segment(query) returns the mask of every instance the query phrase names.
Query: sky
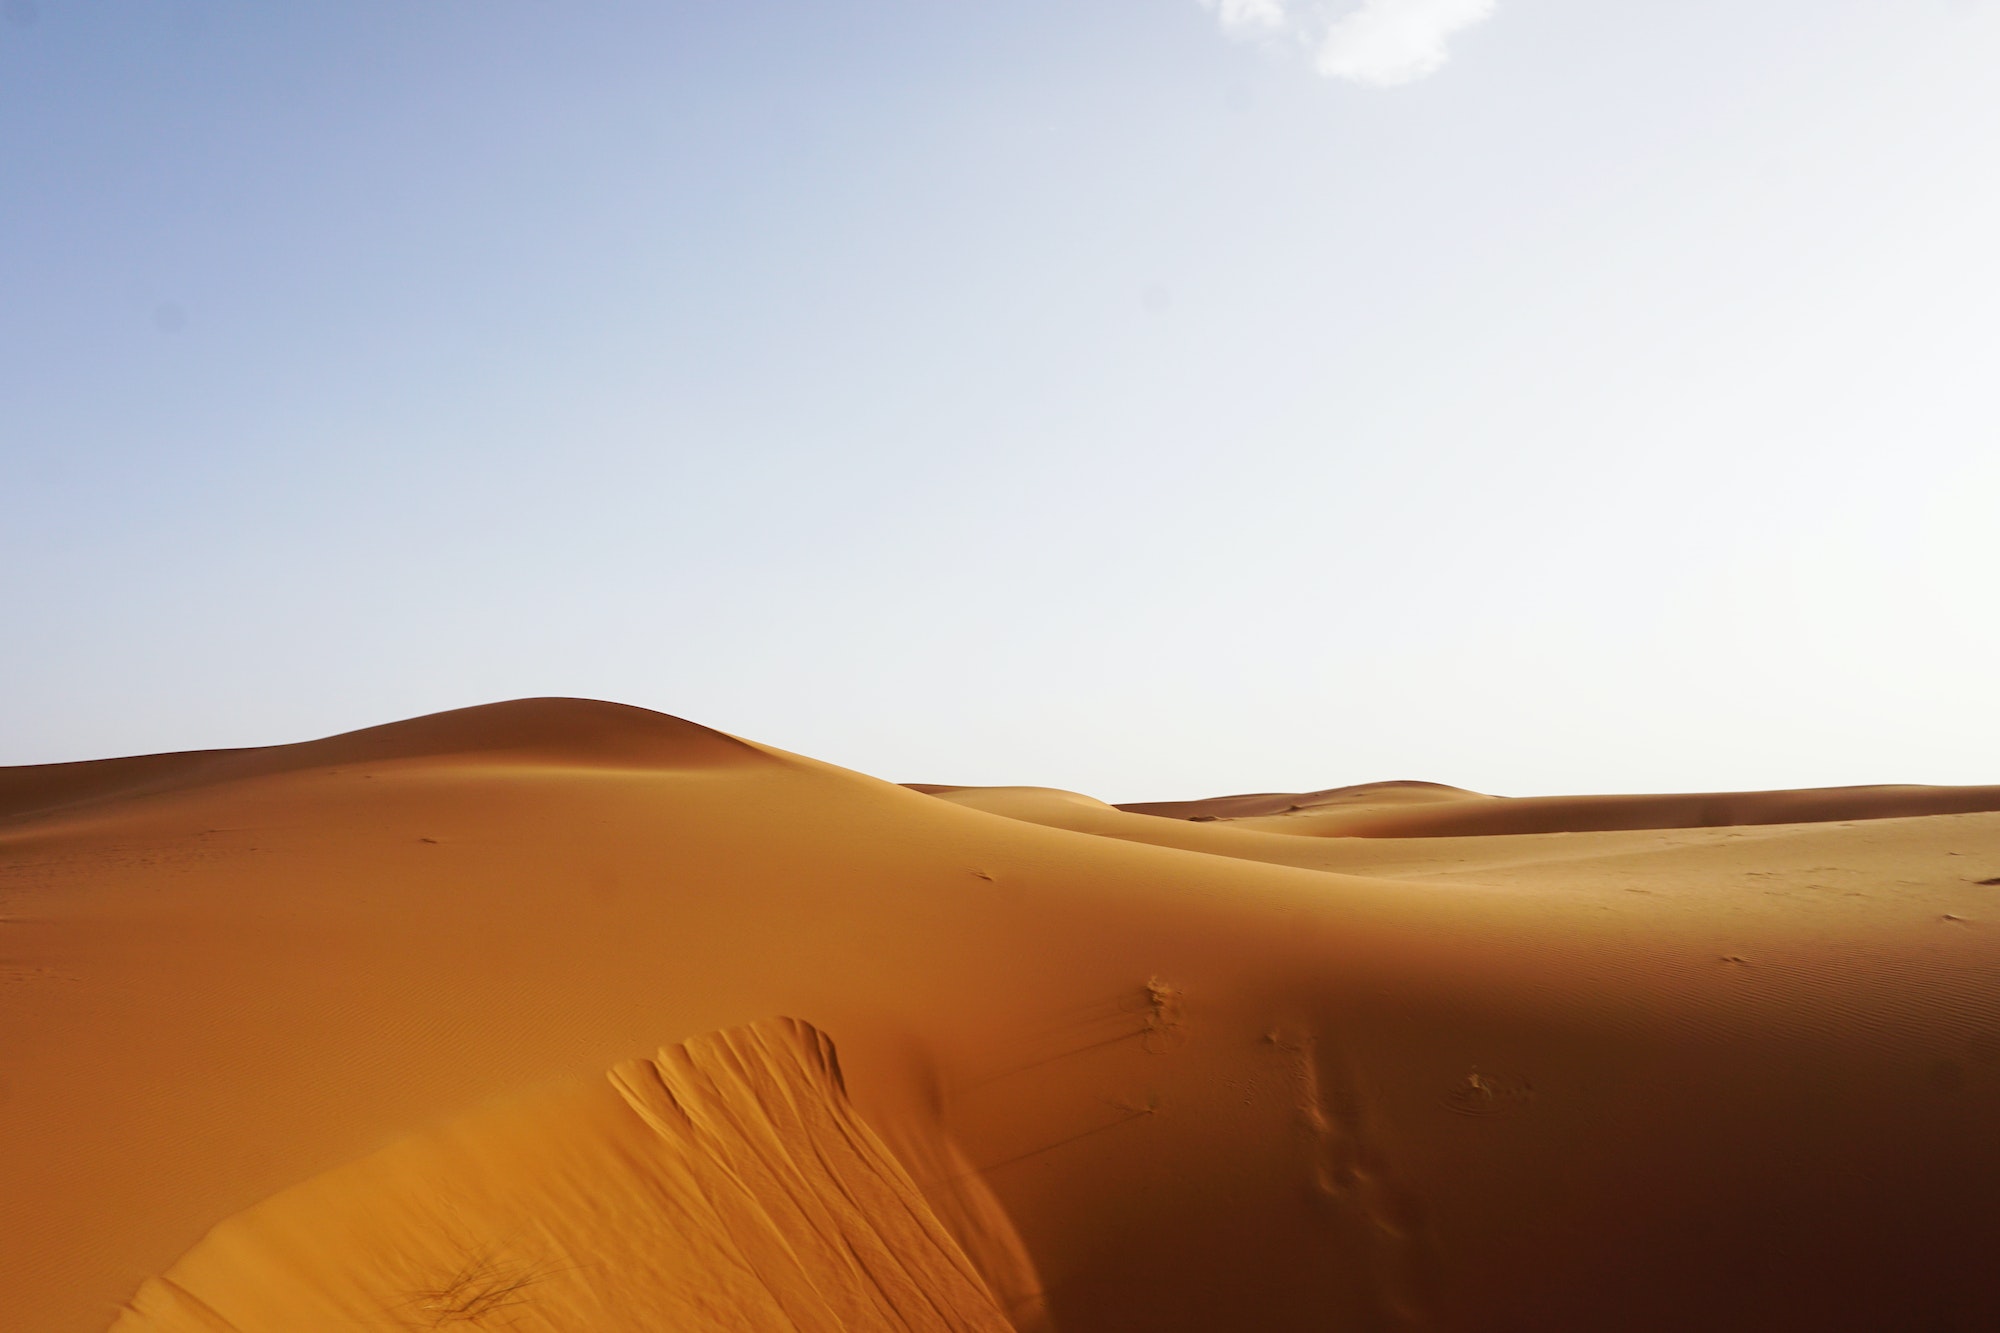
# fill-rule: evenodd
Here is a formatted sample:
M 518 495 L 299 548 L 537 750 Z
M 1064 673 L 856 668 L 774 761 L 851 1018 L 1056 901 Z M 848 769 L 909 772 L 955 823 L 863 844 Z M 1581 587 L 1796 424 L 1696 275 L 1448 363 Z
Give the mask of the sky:
M 568 694 L 638 704 L 897 781 L 1051 785 L 1127 801 L 1419 777 L 1504 794 L 2000 781 L 2000 5 L 1988 0 L 1043 0 L 767 0 L 5 0 L 0 6 L 0 765 L 290 741 L 501 698 Z

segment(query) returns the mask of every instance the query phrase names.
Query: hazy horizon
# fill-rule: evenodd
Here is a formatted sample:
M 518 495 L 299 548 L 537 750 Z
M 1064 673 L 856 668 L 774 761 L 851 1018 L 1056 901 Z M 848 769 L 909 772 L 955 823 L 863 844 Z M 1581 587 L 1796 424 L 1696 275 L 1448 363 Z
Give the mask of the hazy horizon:
M 2000 189 L 1984 166 L 2000 123 L 2000 8 L 1988 3 L 1536 4 L 1513 0 L 1126 0 L 1098 6 L 547 4 L 508 0 L 270 8 L 215 0 L 11 0 L 0 14 L 0 562 L 1 765 L 291 741 L 509 697 L 576 694 L 649 707 L 897 781 L 1056 785 L 1123 802 L 1412 778 L 1510 794 L 2000 781 L 1991 504 L 1999 493 Z

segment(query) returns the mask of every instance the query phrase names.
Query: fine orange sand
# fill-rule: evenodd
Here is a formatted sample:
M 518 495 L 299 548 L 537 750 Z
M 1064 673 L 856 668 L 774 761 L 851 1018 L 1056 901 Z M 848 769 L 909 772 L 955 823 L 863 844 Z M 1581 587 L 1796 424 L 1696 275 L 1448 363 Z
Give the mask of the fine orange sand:
M 362 1329 L 1593 1330 L 2000 1329 L 2000 786 L 1510 800 L 1416 782 L 1120 808 L 1050 788 L 904 788 L 634 708 L 575 700 L 531 700 L 459 711 L 293 746 L 0 770 L 0 1329 L 10 1333 L 302 1333 Z

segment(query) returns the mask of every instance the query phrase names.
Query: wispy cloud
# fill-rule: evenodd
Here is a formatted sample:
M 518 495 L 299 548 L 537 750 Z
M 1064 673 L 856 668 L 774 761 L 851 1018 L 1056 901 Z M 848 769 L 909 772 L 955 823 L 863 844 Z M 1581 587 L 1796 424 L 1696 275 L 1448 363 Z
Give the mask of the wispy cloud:
M 1448 60 L 1447 39 L 1492 14 L 1497 0 L 1361 0 L 1358 6 L 1321 3 L 1316 0 L 1200 0 L 1215 13 L 1222 30 L 1235 37 L 1282 41 L 1303 48 L 1320 74 L 1375 86 L 1395 86 L 1432 74 Z
M 1204 6 L 1217 11 L 1219 22 L 1225 31 L 1236 33 L 1280 30 L 1287 25 L 1286 0 L 1203 0 Z

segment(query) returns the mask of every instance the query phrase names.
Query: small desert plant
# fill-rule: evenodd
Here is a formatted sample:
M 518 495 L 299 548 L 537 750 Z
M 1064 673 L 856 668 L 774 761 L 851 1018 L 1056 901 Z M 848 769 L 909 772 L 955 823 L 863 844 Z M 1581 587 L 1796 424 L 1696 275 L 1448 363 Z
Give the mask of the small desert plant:
M 492 1320 L 503 1312 L 526 1302 L 528 1290 L 541 1276 L 532 1266 L 502 1261 L 488 1253 L 470 1256 L 460 1267 L 436 1285 L 414 1293 L 401 1307 L 412 1315 L 418 1328 L 442 1329 L 457 1325 L 493 1328 Z

